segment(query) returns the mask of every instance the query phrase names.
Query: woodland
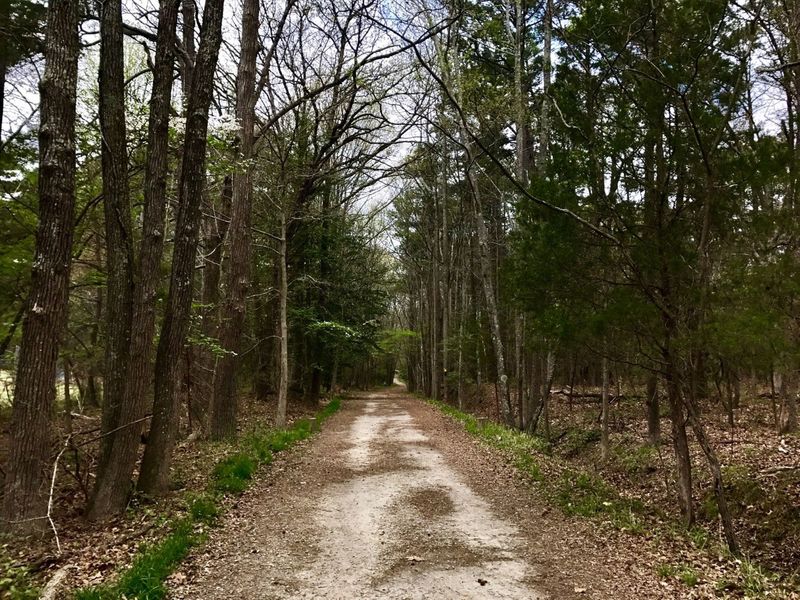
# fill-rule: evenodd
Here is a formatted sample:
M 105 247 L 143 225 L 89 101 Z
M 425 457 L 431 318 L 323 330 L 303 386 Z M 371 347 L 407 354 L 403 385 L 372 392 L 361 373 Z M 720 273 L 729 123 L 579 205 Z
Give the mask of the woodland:
M 800 0 L 204 0 L 49 0 L 0 0 L 0 532 L 1 595 L 26 598 L 22 577 L 45 577 L 72 538 L 84 540 L 177 497 L 185 465 L 219 459 L 219 448 L 237 446 L 254 425 L 280 431 L 319 410 L 342 390 L 398 384 L 448 409 L 494 421 L 534 442 L 543 464 L 536 478 L 575 479 L 571 493 L 613 489 L 626 511 L 622 530 L 674 529 L 694 550 L 718 553 L 752 574 L 753 582 L 720 585 L 720 595 L 757 597 L 775 583 L 791 598 L 800 574 L 800 444 L 797 401 L 800 388 Z M 620 521 L 598 494 L 592 503 L 564 500 L 567 515 Z M 690 580 L 682 565 L 652 575 Z

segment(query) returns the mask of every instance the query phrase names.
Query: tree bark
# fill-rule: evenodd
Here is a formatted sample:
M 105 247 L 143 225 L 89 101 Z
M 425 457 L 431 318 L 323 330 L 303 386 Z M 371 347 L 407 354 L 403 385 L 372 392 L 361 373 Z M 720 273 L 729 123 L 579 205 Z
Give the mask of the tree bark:
M 255 92 L 256 62 L 259 46 L 259 0 L 244 0 L 242 14 L 241 51 L 237 77 L 236 116 L 240 124 L 238 139 L 240 153 L 238 166 L 233 176 L 233 193 L 231 218 L 227 235 L 230 241 L 229 263 L 226 278 L 227 295 L 223 306 L 219 339 L 222 347 L 226 352 L 219 360 L 216 371 L 211 424 L 212 439 L 223 439 L 235 435 L 237 418 L 236 373 L 246 310 L 246 297 L 250 282 L 251 246 L 251 224 L 253 181 L 253 155 L 255 116 Z
M 601 419 L 602 423 L 601 436 L 601 456 L 604 461 L 608 460 L 610 452 L 609 441 L 609 376 L 608 359 L 604 356 L 602 359 L 602 389 L 601 393 L 602 413 Z
M 549 115 L 551 76 L 552 68 L 551 64 L 553 7 L 553 0 L 545 0 L 544 28 L 543 59 L 542 73 L 543 81 L 543 92 L 540 116 L 540 140 L 537 170 L 540 176 L 546 175 L 549 158 L 550 122 Z
M 196 58 L 195 38 L 196 18 L 196 6 L 194 0 L 181 0 L 182 24 L 182 39 L 184 50 L 182 57 L 182 100 L 185 109 L 188 105 L 188 98 L 190 94 L 192 77 Z
M 792 378 L 787 372 L 781 375 L 781 384 L 779 387 L 779 392 L 781 400 L 781 407 L 779 421 L 779 433 L 783 435 L 789 433 L 796 431 L 798 418 L 797 413 L 797 406 L 796 391 L 792 385 Z
M 39 213 L 28 310 L 24 318 L 10 430 L 10 450 L 0 524 L 4 530 L 21 534 L 42 530 L 48 526 L 46 519 L 51 442 L 51 419 L 55 394 L 55 372 L 61 338 L 66 322 L 74 218 L 75 186 L 75 122 L 78 55 L 78 2 L 74 0 L 51 0 L 48 10 L 44 74 L 40 84 L 39 173 L 38 183 Z
M 138 455 L 139 442 L 143 428 L 141 421 L 148 410 L 147 391 L 153 378 L 152 350 L 156 316 L 155 311 L 164 238 L 168 157 L 168 132 L 174 61 L 174 39 L 180 0 L 162 0 L 160 7 L 148 129 L 148 141 L 144 182 L 144 210 L 141 242 L 133 307 L 133 327 L 130 333 L 130 355 L 125 380 L 124 395 L 117 422 L 112 430 L 107 430 L 104 439 L 107 453 L 106 462 L 98 472 L 97 481 L 88 514 L 91 519 L 99 519 L 121 512 L 125 509 L 131 488 L 131 480 Z
M 657 377 L 654 373 L 648 376 L 646 387 L 647 420 L 648 428 L 648 439 L 650 444 L 655 446 L 660 444 L 660 409 L 657 385 Z
M 667 397 L 670 408 L 670 418 L 672 427 L 673 447 L 676 458 L 676 472 L 678 501 L 684 524 L 687 528 L 693 526 L 695 519 L 692 495 L 692 468 L 686 429 L 686 420 L 678 378 L 678 371 L 674 364 L 674 357 L 667 351 L 665 358 L 667 368 L 666 381 Z
M 279 332 L 280 342 L 278 399 L 276 421 L 276 427 L 284 427 L 286 423 L 286 415 L 288 400 L 288 381 L 289 377 L 288 368 L 288 287 L 287 260 L 287 237 L 286 214 L 282 211 L 281 220 L 279 262 L 280 281 L 279 298 Z
M 134 288 L 132 223 L 128 184 L 128 158 L 126 138 L 122 14 L 121 0 L 101 0 L 100 9 L 99 113 L 101 134 L 102 184 L 105 226 L 106 274 L 105 347 L 103 372 L 104 398 L 101 427 L 102 437 L 98 472 L 103 475 L 108 465 L 115 437 L 106 434 L 120 427 L 121 408 L 124 403 L 126 377 L 129 361 Z
M 178 209 L 169 293 L 156 356 L 154 406 L 150 430 L 139 479 L 139 488 L 146 493 L 158 493 L 167 489 L 172 453 L 177 429 L 178 411 L 177 383 L 180 359 L 186 340 L 191 304 L 200 215 L 200 206 L 204 191 L 208 121 L 208 114 L 213 92 L 213 80 L 221 43 L 224 0 L 206 0 L 201 38 L 191 85 L 184 143 L 178 190 Z

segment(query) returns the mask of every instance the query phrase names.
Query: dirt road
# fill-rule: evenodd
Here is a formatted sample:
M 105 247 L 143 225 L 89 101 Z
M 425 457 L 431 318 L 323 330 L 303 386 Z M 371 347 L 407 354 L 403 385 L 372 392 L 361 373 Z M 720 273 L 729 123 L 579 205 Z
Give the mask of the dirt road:
M 513 470 L 433 408 L 394 389 L 345 400 L 342 411 L 327 423 L 323 432 L 275 464 L 266 478 L 254 485 L 211 538 L 171 581 L 171 596 L 176 599 L 361 598 L 406 599 L 479 598 L 508 599 L 658 597 L 657 590 L 642 589 L 622 581 L 632 574 L 592 534 L 589 524 L 567 524 L 538 503 Z

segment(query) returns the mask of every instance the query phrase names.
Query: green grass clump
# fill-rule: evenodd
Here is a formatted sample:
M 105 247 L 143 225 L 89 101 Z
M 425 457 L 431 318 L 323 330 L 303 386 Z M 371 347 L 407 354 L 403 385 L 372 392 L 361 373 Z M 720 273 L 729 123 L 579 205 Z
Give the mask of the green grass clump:
M 665 563 L 657 566 L 656 571 L 660 578 L 665 579 L 673 577 L 677 574 L 678 568 L 674 565 Z
M 160 600 L 166 597 L 167 593 L 164 582 L 174 568 L 187 554 L 192 547 L 202 541 L 203 536 L 194 532 L 192 520 L 188 518 L 177 522 L 172 532 L 160 542 L 144 546 L 130 568 L 122 574 L 118 582 L 111 585 L 99 586 L 77 591 L 76 600 L 115 600 L 121 598 L 141 600 Z
M 630 476 L 639 476 L 654 472 L 656 470 L 657 450 L 653 445 L 640 445 L 632 449 L 621 447 L 616 448 L 613 455 L 613 461 L 615 465 Z
M 689 565 L 683 564 L 676 565 L 668 564 L 662 564 L 657 567 L 657 573 L 660 578 L 667 579 L 676 578 L 688 587 L 695 587 L 699 582 L 699 575 L 696 569 Z
M 555 502 L 567 515 L 588 517 L 606 516 L 616 528 L 637 533 L 642 533 L 643 529 L 639 516 L 645 509 L 641 502 L 620 497 L 616 490 L 599 477 L 585 472 L 579 472 L 568 470 L 562 476 L 556 485 L 552 495 Z
M 687 533 L 693 544 L 697 549 L 702 550 L 708 546 L 710 539 L 709 531 L 701 527 L 694 527 L 687 532 Z
M 699 575 L 697 571 L 693 568 L 689 566 L 684 566 L 680 571 L 678 575 L 679 579 L 688 587 L 692 587 L 696 586 L 699 582 Z
M 217 464 L 212 473 L 212 486 L 214 490 L 225 493 L 239 494 L 243 492 L 256 469 L 257 463 L 250 455 L 243 452 L 239 452 L 224 459 Z
M 341 407 L 341 398 L 335 397 L 324 407 L 317 413 L 317 418 L 320 424 L 326 420 L 331 416 L 337 412 Z
M 248 433 L 242 440 L 242 445 L 246 452 L 260 464 L 269 464 L 273 458 L 273 453 L 270 444 L 270 440 L 271 432 L 263 429 L 257 429 Z
M 214 522 L 219 514 L 219 509 L 216 498 L 208 493 L 190 496 L 188 500 L 188 512 L 192 519 L 197 522 L 211 524 Z
M 590 445 L 595 444 L 600 441 L 601 435 L 600 431 L 596 429 L 585 430 L 576 428 L 569 428 L 566 432 L 561 443 L 561 452 L 564 456 L 571 457 L 579 454 Z

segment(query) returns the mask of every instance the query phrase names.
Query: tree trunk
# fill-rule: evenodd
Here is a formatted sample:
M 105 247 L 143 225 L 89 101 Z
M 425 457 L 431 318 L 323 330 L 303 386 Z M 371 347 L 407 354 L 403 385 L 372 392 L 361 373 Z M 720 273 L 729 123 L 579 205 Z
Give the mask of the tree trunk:
M 194 0 L 181 0 L 182 18 L 182 39 L 184 52 L 182 55 L 182 99 L 184 108 L 188 108 L 188 99 L 190 94 L 192 77 L 196 58 L 195 38 L 196 18 L 196 6 Z
M 684 523 L 687 528 L 694 524 L 694 507 L 692 499 L 692 468 L 686 429 L 686 421 L 678 378 L 678 371 L 672 362 L 673 358 L 669 354 L 664 358 L 667 365 L 666 383 L 667 397 L 669 403 L 673 442 L 673 447 L 676 458 L 676 472 L 678 501 Z
M 783 373 L 781 379 L 781 383 L 779 387 L 779 392 L 781 400 L 781 406 L 779 422 L 779 433 L 783 435 L 797 430 L 797 425 L 798 417 L 796 391 L 792 384 L 792 377 L 787 373 Z
M 280 278 L 279 301 L 279 327 L 280 349 L 278 402 L 276 420 L 276 427 L 284 427 L 286 423 L 286 417 L 288 394 L 288 381 L 289 377 L 288 368 L 288 287 L 287 260 L 287 238 L 286 215 L 282 211 L 281 218 L 279 263 Z
M 546 357 L 546 362 L 544 371 L 543 388 L 541 398 L 544 433 L 545 439 L 549 441 L 551 437 L 550 400 L 555 366 L 555 355 L 552 350 L 548 350 Z
M 721 523 L 728 548 L 734 556 L 739 556 L 740 552 L 736 538 L 731 515 L 728 507 L 719 460 L 706 434 L 705 429 L 700 421 L 698 413 L 695 408 L 696 398 L 690 398 L 684 402 L 686 406 L 688 419 L 697 440 L 700 445 L 707 460 L 712 476 L 715 495 Z
M 78 2 L 74 0 L 51 0 L 48 10 L 44 74 L 40 85 L 39 172 L 38 182 L 39 214 L 29 300 L 29 309 L 24 317 L 10 429 L 10 449 L 3 501 L 1 525 L 5 530 L 20 534 L 41 530 L 47 527 L 46 514 L 51 442 L 51 417 L 55 395 L 55 371 L 61 339 L 66 322 L 73 231 L 75 192 L 75 120 L 78 54 Z
M 553 13 L 553 0 L 545 0 L 544 31 L 542 78 L 543 76 L 543 92 L 540 119 L 540 129 L 539 152 L 537 170 L 541 178 L 546 175 L 549 159 L 550 122 L 549 115 L 551 76 L 552 69 L 551 64 L 552 29 Z
M 71 367 L 68 360 L 62 360 L 63 372 L 64 407 L 64 422 L 67 435 L 72 436 L 72 418 L 73 404 L 71 390 Z
M 462 135 L 467 153 L 467 176 L 472 194 L 473 202 L 472 210 L 477 236 L 481 280 L 488 313 L 492 341 L 495 357 L 497 377 L 498 400 L 500 404 L 502 421 L 513 427 L 513 410 L 510 403 L 508 380 L 505 364 L 505 352 L 501 332 L 499 312 L 496 301 L 491 262 L 489 237 L 482 210 L 481 196 L 476 176 L 472 167 L 474 163 L 474 154 L 468 133 L 464 130 Z
M 0 54 L 0 142 L 2 142 L 2 136 L 1 138 L 4 109 L 4 103 L 5 87 L 7 70 L 7 66 L 5 60 L 4 54 Z
M 608 359 L 604 356 L 602 359 L 602 389 L 601 394 L 602 412 L 601 419 L 602 423 L 601 436 L 601 456 L 604 461 L 608 460 L 610 452 L 609 441 L 609 376 Z
M 162 0 L 160 7 L 148 129 L 148 140 L 144 184 L 144 209 L 141 246 L 137 268 L 137 282 L 133 306 L 133 327 L 130 333 L 130 351 L 128 367 L 125 378 L 124 399 L 120 408 L 118 421 L 104 438 L 107 454 L 105 463 L 98 472 L 97 481 L 88 513 L 92 520 L 123 512 L 126 507 L 143 427 L 142 421 L 148 409 L 148 390 L 153 378 L 152 350 L 156 316 L 156 303 L 164 238 L 168 157 L 168 130 L 174 59 L 174 37 L 176 29 L 179 0 Z
M 203 271 L 201 297 L 201 330 L 204 336 L 211 339 L 218 339 L 219 317 L 220 276 L 224 242 L 228 230 L 232 198 L 232 177 L 226 176 L 223 180 L 220 198 L 213 211 L 214 214 L 206 219 L 204 236 L 205 260 Z M 198 435 L 209 429 L 209 417 L 214 395 L 214 384 L 217 356 L 210 348 L 197 348 L 195 366 L 197 384 L 193 395 L 190 416 L 195 422 L 198 429 Z
M 215 375 L 215 385 L 211 425 L 212 439 L 224 439 L 235 435 L 237 416 L 236 373 L 246 310 L 246 297 L 250 282 L 251 246 L 251 224 L 253 181 L 253 169 L 252 165 L 255 121 L 255 78 L 256 62 L 259 46 L 259 0 L 244 0 L 242 14 L 241 51 L 237 77 L 236 116 L 240 124 L 239 138 L 240 162 L 233 178 L 233 194 L 231 218 L 227 234 L 230 241 L 229 261 L 226 280 L 227 294 L 221 315 L 220 344 L 226 351 L 219 361 Z
M 101 134 L 102 184 L 105 225 L 106 277 L 105 346 L 103 374 L 104 398 L 101 427 L 102 436 L 98 472 L 102 475 L 107 470 L 115 436 L 107 435 L 121 426 L 121 410 L 124 403 L 126 376 L 129 365 L 134 286 L 132 221 L 128 187 L 128 157 L 126 139 L 122 13 L 121 0 L 102 0 L 100 8 L 99 115 Z
M 648 433 L 648 439 L 650 444 L 655 446 L 660 444 L 660 409 L 657 385 L 657 377 L 654 373 L 647 377 L 646 392 L 647 415 Z
M 213 80 L 220 48 L 224 0 L 208 0 L 205 4 L 202 33 L 190 93 L 178 192 L 178 209 L 169 293 L 156 356 L 154 406 L 150 430 L 139 479 L 139 488 L 146 493 L 158 493 L 167 489 L 171 458 L 177 426 L 178 413 L 177 383 L 179 362 L 186 340 L 191 304 L 200 214 L 200 206 L 205 184 L 206 151 L 209 108 L 213 91 Z

